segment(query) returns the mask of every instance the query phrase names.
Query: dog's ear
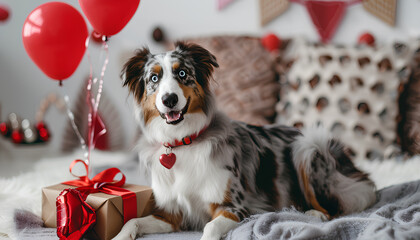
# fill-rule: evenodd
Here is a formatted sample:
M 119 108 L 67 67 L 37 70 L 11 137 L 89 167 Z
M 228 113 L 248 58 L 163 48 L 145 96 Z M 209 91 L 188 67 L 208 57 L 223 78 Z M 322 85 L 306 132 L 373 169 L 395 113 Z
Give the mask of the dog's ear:
M 121 73 L 121 77 L 123 80 L 123 86 L 127 86 L 134 96 L 138 102 L 140 102 L 144 93 L 145 87 L 145 82 L 143 78 L 144 74 L 144 68 L 151 54 L 148 48 L 144 48 L 136 50 L 135 55 L 128 60 L 125 64 Z
M 183 55 L 192 59 L 195 69 L 197 79 L 198 83 L 206 89 L 208 88 L 208 84 L 214 70 L 214 67 L 219 67 L 215 56 L 208 51 L 204 48 L 196 44 L 179 41 L 175 43 L 176 50 L 177 50 Z

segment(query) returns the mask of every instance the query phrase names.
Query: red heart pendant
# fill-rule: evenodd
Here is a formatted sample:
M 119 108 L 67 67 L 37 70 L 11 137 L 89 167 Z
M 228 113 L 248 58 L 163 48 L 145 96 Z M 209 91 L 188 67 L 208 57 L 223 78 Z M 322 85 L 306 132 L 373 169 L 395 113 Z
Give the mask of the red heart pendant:
M 162 154 L 159 159 L 161 164 L 168 169 L 171 169 L 175 163 L 176 159 L 176 155 L 173 153 L 169 153 L 171 154 Z

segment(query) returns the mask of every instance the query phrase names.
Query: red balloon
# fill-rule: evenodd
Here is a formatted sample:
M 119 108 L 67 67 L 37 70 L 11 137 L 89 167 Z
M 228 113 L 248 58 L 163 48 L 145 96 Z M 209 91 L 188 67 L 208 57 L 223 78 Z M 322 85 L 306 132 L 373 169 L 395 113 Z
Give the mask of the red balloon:
M 84 13 L 95 30 L 95 31 L 104 35 L 109 36 L 114 35 L 121 31 L 130 20 L 135 13 L 141 0 L 79 0 L 79 3 Z
M 86 49 L 86 40 L 88 36 L 88 29 L 83 17 L 74 7 L 65 3 L 57 2 L 49 2 L 39 6 L 29 14 L 24 23 L 22 32 L 23 44 L 29 56 L 44 73 L 51 78 L 57 80 L 63 80 L 72 75 L 77 68 L 81 61 Z
M 6 21 L 9 17 L 9 9 L 7 7 L 3 6 L 0 5 L 0 21 Z

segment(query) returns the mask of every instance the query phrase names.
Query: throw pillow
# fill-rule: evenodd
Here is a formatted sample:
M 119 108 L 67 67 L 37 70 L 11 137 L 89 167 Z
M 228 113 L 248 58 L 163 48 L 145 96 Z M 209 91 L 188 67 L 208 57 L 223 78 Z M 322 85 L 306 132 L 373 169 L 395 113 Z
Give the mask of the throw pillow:
M 277 105 L 277 122 L 298 127 L 310 127 L 316 125 L 322 125 L 343 141 L 349 148 L 349 152 L 354 156 L 356 160 L 386 158 L 398 152 L 396 140 L 399 92 L 407 81 L 409 74 L 409 63 L 412 57 L 412 49 L 417 49 L 419 45 L 418 40 L 403 44 L 399 43 L 380 47 L 356 46 L 357 47 L 314 44 L 307 43 L 301 39 L 296 39 L 293 44 L 297 44 L 297 57 L 286 77 L 285 87 L 282 89 L 281 100 Z
M 220 67 L 215 70 L 214 76 L 215 82 L 211 85 L 216 96 L 216 102 L 219 109 L 227 114 L 230 118 L 251 124 L 260 125 L 272 123 L 275 115 L 275 105 L 278 100 L 279 83 L 276 80 L 276 75 L 271 55 L 264 48 L 261 44 L 259 38 L 253 37 L 219 36 L 217 37 L 208 37 L 193 39 L 189 39 L 188 41 L 197 43 L 207 49 L 216 56 L 218 62 Z

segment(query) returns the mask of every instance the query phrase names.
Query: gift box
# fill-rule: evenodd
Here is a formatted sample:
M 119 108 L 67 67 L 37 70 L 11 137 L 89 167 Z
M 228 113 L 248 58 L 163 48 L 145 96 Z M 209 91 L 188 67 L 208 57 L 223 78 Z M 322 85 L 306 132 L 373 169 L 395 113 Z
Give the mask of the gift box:
M 87 237 L 90 238 L 106 240 L 110 239 L 117 235 L 124 225 L 123 200 L 121 196 L 107 194 L 99 192 L 100 193 L 92 193 L 87 196 L 86 203 L 96 210 L 96 223 L 93 228 L 87 233 Z M 74 186 L 60 184 L 42 188 L 42 217 L 45 227 L 57 227 L 57 216 L 56 199 L 64 189 L 73 188 L 77 188 Z M 130 191 L 136 194 L 137 208 L 137 217 L 141 217 L 149 215 L 153 207 L 153 202 L 152 189 L 149 187 L 129 184 L 125 184 L 122 188 Z

